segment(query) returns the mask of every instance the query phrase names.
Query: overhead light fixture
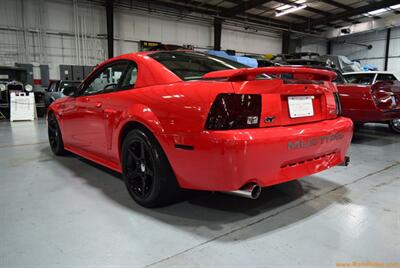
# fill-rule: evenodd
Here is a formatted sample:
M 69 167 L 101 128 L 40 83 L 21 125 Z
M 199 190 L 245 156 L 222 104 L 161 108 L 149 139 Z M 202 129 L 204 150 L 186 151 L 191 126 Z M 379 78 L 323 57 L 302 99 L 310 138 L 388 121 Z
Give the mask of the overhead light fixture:
M 307 5 L 303 4 L 305 5 L 295 6 L 294 6 L 290 8 L 280 12 L 276 12 L 276 17 L 282 16 L 293 12 L 303 9 L 307 7 Z
M 398 4 L 396 5 L 390 6 L 391 9 L 400 9 L 400 4 Z
M 288 9 L 294 7 L 290 5 L 283 5 L 278 7 L 275 9 L 280 11 Z
M 387 8 L 383 8 L 376 10 L 375 10 L 367 13 L 370 15 L 374 15 L 372 16 L 377 15 L 388 11 L 388 10 Z

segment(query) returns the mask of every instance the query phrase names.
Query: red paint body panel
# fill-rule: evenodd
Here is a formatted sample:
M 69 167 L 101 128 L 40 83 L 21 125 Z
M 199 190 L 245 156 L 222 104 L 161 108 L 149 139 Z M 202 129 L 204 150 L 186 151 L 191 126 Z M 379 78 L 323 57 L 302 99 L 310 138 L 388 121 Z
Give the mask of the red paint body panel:
M 286 84 L 280 79 L 229 82 L 204 80 L 192 81 L 183 81 L 162 65 L 144 53 L 122 55 L 99 65 L 94 72 L 106 64 L 115 60 L 124 59 L 134 61 L 138 67 L 138 81 L 133 89 L 88 96 L 66 97 L 55 101 L 50 107 L 58 119 L 66 149 L 121 173 L 120 146 L 124 127 L 131 122 L 141 123 L 152 132 L 162 147 L 172 167 L 180 186 L 184 188 L 221 191 L 236 190 L 252 180 L 263 186 L 275 184 L 309 175 L 326 169 L 343 162 L 352 137 L 352 123 L 348 118 L 338 117 L 334 113 L 336 108 L 333 92 L 337 90 L 330 81 L 324 81 L 320 84 Z M 213 103 L 219 93 L 246 94 L 260 94 L 262 98 L 261 118 L 272 116 L 276 119 L 268 124 L 262 120 L 258 129 L 248 129 L 211 131 L 205 130 L 206 119 Z M 313 104 L 315 116 L 300 118 L 289 118 L 287 100 L 288 96 L 305 96 L 314 96 Z M 311 70 L 314 76 L 321 72 L 321 77 L 330 78 L 331 72 Z M 184 150 L 175 148 L 176 144 L 193 146 L 195 150 Z M 310 73 L 310 69 L 289 68 L 292 72 Z
M 342 104 L 343 115 L 351 119 L 355 122 L 365 123 L 368 122 L 386 122 L 393 119 L 400 118 L 400 88 L 398 82 L 379 82 L 372 86 L 364 85 L 349 84 L 337 85 L 338 91 L 340 95 L 341 104 Z M 375 99 L 380 97 L 383 99 L 387 96 L 392 99 L 391 103 L 386 105 L 378 105 Z

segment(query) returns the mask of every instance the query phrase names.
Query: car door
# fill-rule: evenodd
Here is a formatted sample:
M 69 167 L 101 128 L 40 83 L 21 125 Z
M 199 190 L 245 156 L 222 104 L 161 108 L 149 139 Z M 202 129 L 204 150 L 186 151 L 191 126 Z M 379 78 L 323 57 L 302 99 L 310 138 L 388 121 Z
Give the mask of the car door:
M 70 99 L 66 102 L 64 111 L 63 120 L 64 129 L 67 137 L 67 145 L 78 151 L 85 152 L 97 156 L 104 156 L 107 152 L 106 127 L 105 120 L 106 116 L 103 104 L 119 86 L 128 66 L 128 61 L 114 61 L 100 69 L 81 85 L 78 96 Z
M 105 131 L 106 144 L 107 148 L 105 155 L 106 154 L 110 161 L 117 163 L 119 161 L 118 154 L 114 148 L 112 148 L 112 142 L 115 130 L 119 119 L 124 111 L 126 111 L 133 103 L 130 101 L 126 101 L 126 91 L 134 89 L 136 83 L 138 71 L 137 65 L 132 61 L 130 61 L 126 72 L 121 79 L 120 83 L 113 93 L 108 94 L 107 98 L 103 100 L 102 104 L 103 104 Z

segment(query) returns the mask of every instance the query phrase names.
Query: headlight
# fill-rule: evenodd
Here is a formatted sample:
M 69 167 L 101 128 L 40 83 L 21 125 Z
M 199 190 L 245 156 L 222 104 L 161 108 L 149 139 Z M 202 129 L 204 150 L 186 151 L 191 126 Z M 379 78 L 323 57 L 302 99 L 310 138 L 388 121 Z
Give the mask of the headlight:
M 28 92 L 32 92 L 33 90 L 33 89 L 32 85 L 28 84 L 26 85 L 25 86 L 25 90 Z

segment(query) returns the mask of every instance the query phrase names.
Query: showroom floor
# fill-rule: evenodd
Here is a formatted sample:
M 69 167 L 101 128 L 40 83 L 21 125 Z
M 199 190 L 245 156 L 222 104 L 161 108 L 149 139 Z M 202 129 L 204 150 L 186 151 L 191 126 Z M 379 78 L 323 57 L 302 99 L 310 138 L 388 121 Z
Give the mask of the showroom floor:
M 287 267 L 291 265 L 322 267 L 335 267 L 337 262 L 368 261 L 386 262 L 399 261 L 400 245 L 400 135 L 392 134 L 385 125 L 366 126 L 355 136 L 350 150 L 351 162 L 350 167 L 338 167 L 301 180 L 265 189 L 259 200 L 249 200 L 221 194 L 203 193 L 193 193 L 189 199 L 168 207 L 150 210 L 138 206 L 131 200 L 119 175 L 75 156 L 54 157 L 47 143 L 45 121 L 34 122 L 0 123 L 0 267 L 52 267 L 56 265 L 70 267 L 74 265 L 100 267 L 108 265 L 136 267 L 163 267 L 172 265 L 191 266 L 197 265 L 249 267 L 253 266 L 272 267 Z

